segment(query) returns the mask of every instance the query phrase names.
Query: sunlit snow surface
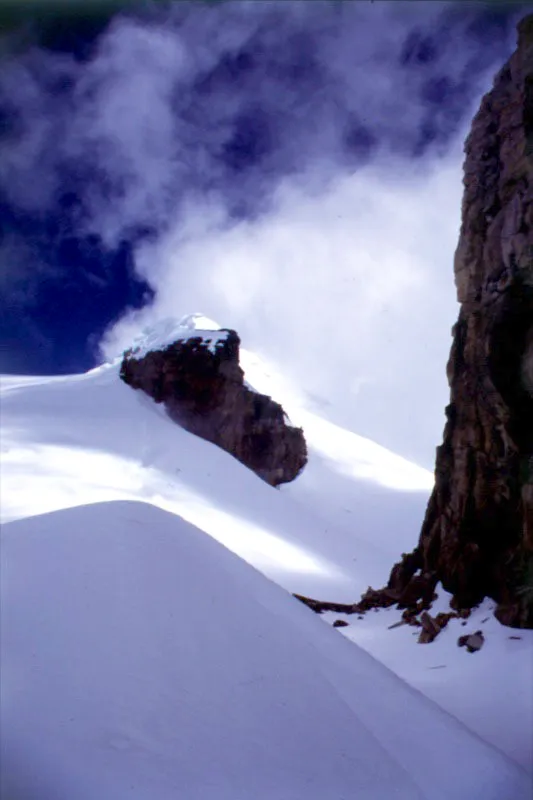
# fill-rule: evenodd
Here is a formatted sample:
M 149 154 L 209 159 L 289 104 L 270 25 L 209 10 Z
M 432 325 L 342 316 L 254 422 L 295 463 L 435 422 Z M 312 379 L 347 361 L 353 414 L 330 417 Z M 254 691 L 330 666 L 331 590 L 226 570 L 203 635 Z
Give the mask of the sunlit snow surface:
M 328 422 L 326 401 L 302 397 L 268 366 L 244 350 L 240 356 L 249 384 L 281 401 L 293 424 L 303 425 L 309 448 L 309 463 L 298 480 L 275 491 L 226 453 L 180 429 L 167 418 L 163 408 L 119 381 L 117 363 L 99 368 L 86 375 L 54 378 L 2 378 L 1 509 L 3 521 L 22 519 L 49 511 L 113 500 L 142 500 L 178 515 L 209 534 L 287 590 L 343 602 L 354 601 L 369 585 L 382 586 L 395 559 L 415 545 L 432 482 L 432 475 L 378 445 Z M 454 622 L 432 645 L 418 646 L 411 628 L 386 629 L 400 617 L 395 610 L 369 614 L 362 620 L 352 617 L 343 633 L 511 758 L 531 771 L 533 746 L 533 639 L 530 631 L 518 631 L 519 641 L 508 637 L 517 633 L 499 625 L 485 606 L 465 628 Z M 481 628 L 487 633 L 483 651 L 472 656 L 456 646 L 458 634 Z M 324 621 L 302 608 L 314 624 L 324 627 Z M 203 320 L 201 330 L 208 331 L 215 323 Z M 195 314 L 191 331 L 200 320 Z
M 281 401 L 292 422 L 304 428 L 307 443 L 311 450 L 324 458 L 333 472 L 354 479 L 366 479 L 384 487 L 408 491 L 430 491 L 434 480 L 432 474 L 372 441 L 330 422 L 326 418 L 306 408 L 306 398 L 299 395 L 273 367 L 269 367 L 259 358 L 245 349 L 241 349 L 240 359 L 248 382 L 258 391 L 272 395 Z
M 201 339 L 210 352 L 215 352 L 218 345 L 227 339 L 227 331 L 220 330 L 218 324 L 200 314 L 191 314 L 178 321 L 172 318 L 164 319 L 157 324 L 149 327 L 142 331 L 132 344 L 132 354 L 137 358 L 141 358 L 150 351 L 162 349 L 178 341 L 185 341 L 192 337 Z
M 528 776 L 364 652 L 335 633 L 282 590 L 217 543 L 179 518 L 144 503 L 116 502 L 74 508 L 11 523 L 2 532 L 2 798 L 22 800 L 116 800 L 127 797 L 143 800 L 238 800 L 282 798 L 298 800 L 347 800 L 354 797 L 376 800 L 529 800 Z

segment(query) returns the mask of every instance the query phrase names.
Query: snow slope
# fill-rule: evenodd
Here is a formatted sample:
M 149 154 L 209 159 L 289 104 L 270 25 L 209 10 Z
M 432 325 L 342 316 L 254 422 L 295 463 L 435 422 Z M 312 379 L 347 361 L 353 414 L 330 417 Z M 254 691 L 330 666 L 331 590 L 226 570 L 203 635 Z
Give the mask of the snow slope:
M 241 354 L 249 383 L 281 400 L 295 423 L 304 425 L 311 460 L 299 479 L 279 490 L 272 489 L 229 455 L 179 428 L 148 397 L 125 386 L 118 378 L 118 364 L 101 367 L 85 375 L 54 378 L 1 378 L 2 434 L 0 468 L 0 509 L 4 521 L 17 520 L 51 511 L 109 500 L 143 500 L 180 516 L 214 538 L 289 591 L 342 602 L 353 602 L 368 585 L 382 585 L 399 553 L 412 549 L 417 537 L 431 484 L 431 475 L 371 442 L 329 423 L 326 408 L 311 410 L 305 398 L 294 397 L 271 368 L 246 351 Z M 512 631 L 499 625 L 485 605 L 465 628 L 454 620 L 433 645 L 419 646 L 410 627 L 387 630 L 401 615 L 395 610 L 372 613 L 360 620 L 351 616 L 343 633 L 515 761 L 533 773 L 533 636 L 531 631 Z M 482 628 L 487 636 L 483 651 L 472 656 L 456 646 L 457 635 Z M 303 612 L 324 625 L 305 608 Z M 438 601 L 447 604 L 444 592 Z M 508 638 L 518 632 L 520 640 Z
M 118 365 L 104 366 L 85 375 L 36 380 L 1 379 L 2 402 L 1 514 L 5 521 L 81 504 L 114 499 L 143 499 L 180 515 L 214 537 L 295 593 L 331 593 L 348 601 L 369 582 L 382 580 L 383 557 L 396 557 L 398 547 L 409 546 L 413 525 L 416 529 L 424 509 L 425 493 L 399 493 L 362 478 L 361 485 L 329 468 L 328 460 L 311 449 L 311 460 L 301 479 L 302 497 L 294 498 L 290 491 L 275 491 L 221 449 L 192 435 L 170 421 L 163 409 L 142 393 L 133 391 L 118 379 Z M 325 495 L 343 503 L 344 518 L 332 525 Z M 359 537 L 353 518 L 356 508 L 360 522 L 365 516 L 372 525 L 373 537 Z M 405 533 L 403 541 L 390 527 L 391 514 Z M 311 507 L 308 494 L 314 494 L 318 483 L 323 490 Z M 359 457 L 363 469 L 368 469 L 368 452 Z M 353 463 L 358 464 L 356 450 Z
M 176 516 L 139 502 L 112 502 L 69 509 L 8 524 L 2 532 L 2 797 L 6 800 L 116 800 L 128 797 L 146 800 L 250 800 L 325 800 L 359 797 L 374 800 L 527 800 L 531 787 L 525 774 L 361 650 L 339 636 L 280 589 L 223 547 Z

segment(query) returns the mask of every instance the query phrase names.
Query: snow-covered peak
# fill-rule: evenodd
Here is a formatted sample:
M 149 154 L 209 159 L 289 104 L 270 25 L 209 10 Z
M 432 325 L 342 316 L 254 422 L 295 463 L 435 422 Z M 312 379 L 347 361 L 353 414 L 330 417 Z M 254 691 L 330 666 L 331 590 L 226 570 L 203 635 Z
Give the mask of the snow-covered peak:
M 195 313 L 183 316 L 179 322 L 180 327 L 187 328 L 191 330 L 216 331 L 220 330 L 222 327 L 219 323 L 207 317 L 200 312 Z
M 219 324 L 200 313 L 194 313 L 183 317 L 179 320 L 175 318 L 165 318 L 152 325 L 145 327 L 132 343 L 131 354 L 140 359 L 149 352 L 167 347 L 177 341 L 182 341 L 192 338 L 202 338 L 210 352 L 214 353 L 218 345 L 227 339 L 228 331 L 220 329 Z

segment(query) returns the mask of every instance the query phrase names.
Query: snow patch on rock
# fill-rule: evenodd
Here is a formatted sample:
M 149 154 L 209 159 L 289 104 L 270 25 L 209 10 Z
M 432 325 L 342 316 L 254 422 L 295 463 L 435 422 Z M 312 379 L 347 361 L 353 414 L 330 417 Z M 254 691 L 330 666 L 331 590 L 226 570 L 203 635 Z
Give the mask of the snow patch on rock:
M 229 331 L 221 328 L 216 322 L 199 313 L 183 316 L 180 320 L 171 317 L 163 319 L 153 325 L 145 327 L 139 335 L 134 339 L 130 353 L 139 359 L 143 357 L 150 352 L 163 349 L 178 341 L 185 341 L 192 338 L 200 338 L 211 353 L 215 353 L 218 346 L 227 340 Z

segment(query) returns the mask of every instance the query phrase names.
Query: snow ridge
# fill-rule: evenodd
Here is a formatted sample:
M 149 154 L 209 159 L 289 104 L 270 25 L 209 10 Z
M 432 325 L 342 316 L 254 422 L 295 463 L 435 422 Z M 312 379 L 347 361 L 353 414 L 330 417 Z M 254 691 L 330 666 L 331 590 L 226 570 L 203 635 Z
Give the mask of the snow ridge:
M 145 327 L 140 334 L 133 340 L 131 354 L 140 359 L 149 352 L 163 349 L 178 341 L 185 341 L 192 338 L 201 338 L 211 353 L 215 353 L 218 346 L 227 339 L 228 331 L 220 329 L 219 324 L 199 313 L 183 316 L 180 320 L 171 317 L 163 319 L 153 325 Z

